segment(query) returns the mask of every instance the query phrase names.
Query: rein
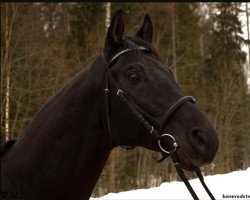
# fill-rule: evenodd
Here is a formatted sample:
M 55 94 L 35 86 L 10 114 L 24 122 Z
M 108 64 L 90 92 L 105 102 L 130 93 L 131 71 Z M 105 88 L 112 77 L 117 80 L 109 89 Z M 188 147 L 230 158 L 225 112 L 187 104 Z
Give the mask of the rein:
M 111 131 L 110 119 L 109 108 L 109 81 L 112 81 L 116 87 L 116 94 L 127 106 L 135 115 L 139 120 L 146 130 L 157 139 L 159 148 L 160 148 L 162 154 L 162 158 L 155 161 L 161 162 L 167 158 L 167 157 L 171 157 L 178 174 L 186 186 L 192 196 L 194 200 L 199 200 L 198 196 L 197 196 L 189 182 L 184 172 L 176 153 L 176 149 L 178 148 L 178 144 L 175 138 L 169 133 L 164 133 L 164 127 L 170 117 L 183 105 L 188 102 L 195 103 L 195 99 L 191 96 L 184 96 L 178 100 L 169 108 L 160 122 L 160 123 L 152 116 L 141 108 L 128 97 L 125 93 L 119 86 L 112 74 L 110 68 L 119 57 L 124 54 L 132 50 L 149 51 L 149 50 L 142 46 L 136 46 L 136 48 L 125 49 L 121 51 L 111 58 L 110 62 L 108 63 L 103 52 L 102 59 L 105 64 L 105 102 L 107 125 L 108 131 L 111 137 L 112 136 Z M 209 190 L 205 183 L 201 172 L 198 167 L 195 172 L 204 188 L 212 200 L 216 200 L 212 194 Z M 172 140 L 172 146 L 168 149 L 164 148 L 161 142 L 164 137 Z M 127 149 L 132 149 L 135 147 L 119 145 Z

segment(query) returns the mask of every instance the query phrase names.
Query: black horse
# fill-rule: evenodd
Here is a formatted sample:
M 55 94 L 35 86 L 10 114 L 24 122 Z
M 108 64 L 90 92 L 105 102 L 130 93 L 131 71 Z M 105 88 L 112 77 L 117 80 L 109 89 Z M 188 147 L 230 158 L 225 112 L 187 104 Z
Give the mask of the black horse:
M 142 26 L 134 37 L 124 37 L 124 25 L 121 9 L 113 15 L 106 37 L 103 53 L 96 58 L 91 65 L 81 72 L 43 107 L 16 143 L 1 155 L 1 195 L 3 199 L 12 195 L 17 199 L 30 200 L 66 200 L 89 199 L 95 185 L 111 151 L 114 147 L 121 146 L 133 147 L 140 146 L 156 151 L 161 152 L 165 155 L 172 151 L 177 155 L 182 167 L 188 170 L 192 170 L 209 163 L 213 160 L 218 148 L 218 140 L 215 130 L 199 108 L 194 103 L 192 97 L 185 97 L 176 83 L 170 70 L 163 65 L 157 52 L 152 46 L 153 29 L 150 17 L 146 15 Z

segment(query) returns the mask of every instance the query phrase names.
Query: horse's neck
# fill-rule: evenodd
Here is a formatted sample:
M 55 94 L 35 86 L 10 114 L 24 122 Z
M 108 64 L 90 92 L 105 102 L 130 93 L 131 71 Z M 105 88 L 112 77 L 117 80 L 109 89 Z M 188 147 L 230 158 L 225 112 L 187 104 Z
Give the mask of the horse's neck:
M 3 161 L 8 159 L 8 165 L 10 169 L 5 172 L 10 171 L 23 182 L 21 187 L 26 187 L 33 186 L 32 190 L 37 192 L 46 199 L 52 198 L 55 199 L 88 199 L 98 179 L 111 150 L 110 140 L 105 132 L 103 119 L 100 113 L 103 113 L 100 107 L 101 97 L 100 90 L 98 96 L 95 91 L 94 84 L 86 77 L 93 77 L 92 71 L 87 71 L 77 80 L 70 87 L 65 89 L 47 104 L 37 116 L 20 141 L 8 152 Z M 30 188 L 19 188 L 26 191 Z

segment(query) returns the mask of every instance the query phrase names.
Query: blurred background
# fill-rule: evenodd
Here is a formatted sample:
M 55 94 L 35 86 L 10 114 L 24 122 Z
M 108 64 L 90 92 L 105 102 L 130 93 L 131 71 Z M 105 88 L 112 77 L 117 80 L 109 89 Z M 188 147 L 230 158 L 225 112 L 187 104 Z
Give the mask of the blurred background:
M 126 35 L 134 35 L 141 25 L 145 14 L 149 13 L 153 22 L 154 30 L 153 44 L 161 55 L 166 65 L 172 69 L 176 79 L 182 90 L 187 94 L 194 96 L 199 107 L 203 110 L 217 130 L 220 142 L 219 150 L 213 163 L 201 169 L 205 175 L 211 174 L 224 173 L 241 169 L 245 169 L 250 166 L 250 82 L 249 49 L 249 24 L 248 17 L 250 9 L 249 3 L 142 3 L 78 3 L 1 3 L 1 143 L 19 137 L 25 128 L 44 104 L 64 86 L 70 78 L 90 64 L 97 55 L 101 53 L 104 44 L 105 34 L 113 12 L 121 7 L 124 11 L 124 18 L 126 29 Z M 138 147 L 132 151 L 127 151 L 121 148 L 114 149 L 98 182 L 92 196 L 100 196 L 110 192 L 114 192 L 138 188 L 145 188 L 157 186 L 166 181 L 179 180 L 171 161 L 166 161 L 158 165 L 153 158 L 159 154 Z M 194 176 L 190 172 L 189 177 Z

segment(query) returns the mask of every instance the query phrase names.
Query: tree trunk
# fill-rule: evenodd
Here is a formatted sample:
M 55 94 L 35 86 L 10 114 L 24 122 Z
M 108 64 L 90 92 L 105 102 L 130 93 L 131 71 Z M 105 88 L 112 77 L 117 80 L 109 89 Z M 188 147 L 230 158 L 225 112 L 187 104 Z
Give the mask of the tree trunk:
M 247 32 L 248 46 L 248 71 L 247 69 L 248 73 L 250 73 L 250 45 L 249 38 L 250 40 L 249 27 L 249 20 L 248 7 L 248 3 L 246 3 L 246 12 L 247 26 Z
M 112 3 L 108 2 L 106 4 L 106 15 L 105 22 L 106 32 L 110 24 L 110 20 L 111 10 L 111 4 Z
M 117 184 L 116 183 L 116 161 L 118 158 L 118 149 L 114 149 L 111 154 L 110 159 L 111 157 L 110 162 L 110 170 L 109 179 L 109 183 L 108 188 L 109 186 L 109 191 L 116 192 L 117 192 L 116 190 L 117 186 L 116 188 Z
M 201 34 L 200 39 L 200 54 L 202 61 L 204 57 L 204 47 L 203 38 L 203 34 Z
M 175 24 L 175 10 L 174 3 L 172 3 L 171 6 L 172 23 L 172 45 L 173 61 L 173 67 L 174 77 L 177 83 L 177 74 L 176 59 L 176 39 Z
M 10 78 L 11 74 L 10 71 L 11 67 L 10 54 L 10 44 L 12 33 L 12 28 L 18 5 L 13 3 L 12 4 L 6 3 L 1 5 L 1 22 L 3 30 L 3 45 L 1 48 L 2 55 L 1 64 L 2 65 L 1 69 L 1 73 L 5 74 L 1 78 L 6 81 L 5 84 L 5 93 L 4 91 L 5 99 L 4 112 L 4 123 L 5 141 L 7 141 L 11 139 L 10 128 L 10 122 L 9 124 L 10 118 Z
M 9 102 L 10 84 L 10 71 L 9 52 L 9 40 L 10 36 L 9 25 L 9 6 L 6 2 L 6 4 L 2 5 L 4 10 L 4 14 L 3 18 L 4 22 L 4 48 L 5 48 L 3 52 L 4 52 L 3 58 L 4 58 L 2 67 L 5 71 L 6 75 L 5 98 L 5 106 L 4 113 L 5 117 L 4 122 L 5 140 L 6 141 L 8 141 L 10 139 L 9 128 Z

